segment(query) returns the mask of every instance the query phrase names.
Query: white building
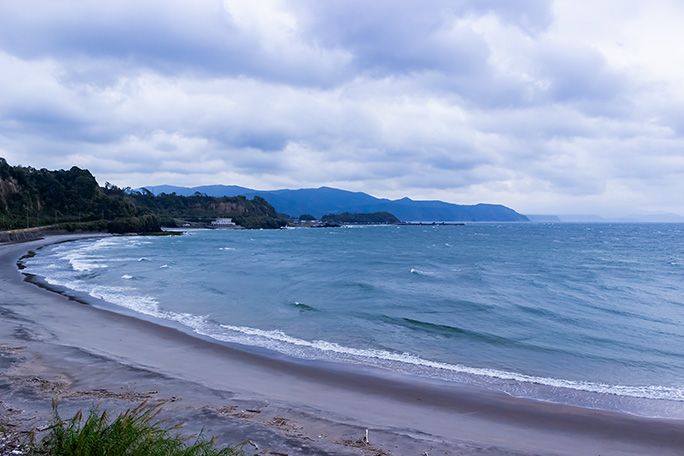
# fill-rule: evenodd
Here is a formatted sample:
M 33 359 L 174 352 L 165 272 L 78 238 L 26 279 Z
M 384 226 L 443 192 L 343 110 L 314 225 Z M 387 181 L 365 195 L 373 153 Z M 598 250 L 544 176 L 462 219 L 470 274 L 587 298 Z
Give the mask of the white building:
M 210 223 L 213 226 L 232 226 L 236 225 L 232 220 L 232 218 L 218 218 Z

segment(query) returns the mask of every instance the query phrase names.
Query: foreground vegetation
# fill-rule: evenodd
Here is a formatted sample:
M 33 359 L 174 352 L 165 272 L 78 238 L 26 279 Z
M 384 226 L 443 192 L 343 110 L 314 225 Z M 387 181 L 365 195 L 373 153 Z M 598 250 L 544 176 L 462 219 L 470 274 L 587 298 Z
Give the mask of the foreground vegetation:
M 246 228 L 278 228 L 286 224 L 271 205 L 259 196 L 250 201 L 243 196 L 217 198 L 199 194 L 188 197 L 171 194 L 154 195 L 147 190 L 133 191 L 129 188 L 122 189 L 108 183 L 102 188 L 89 171 L 73 167 L 68 170 L 53 171 L 19 166 L 11 166 L 0 156 L 0 229 L 17 229 L 49 225 L 68 230 L 148 233 L 161 231 L 161 226 L 177 226 L 179 219 L 202 223 L 207 223 L 218 217 L 230 217 L 238 224 Z
M 213 439 L 207 440 L 201 435 L 192 440 L 181 437 L 177 432 L 179 425 L 169 427 L 164 420 L 158 419 L 161 408 L 142 405 L 117 416 L 113 421 L 106 412 L 100 412 L 94 407 L 85 419 L 80 411 L 71 419 L 64 421 L 59 415 L 55 406 L 55 414 L 47 435 L 39 442 L 30 442 L 22 447 L 17 454 L 56 456 L 220 456 L 246 455 L 241 449 L 228 447 L 220 449 L 216 447 Z

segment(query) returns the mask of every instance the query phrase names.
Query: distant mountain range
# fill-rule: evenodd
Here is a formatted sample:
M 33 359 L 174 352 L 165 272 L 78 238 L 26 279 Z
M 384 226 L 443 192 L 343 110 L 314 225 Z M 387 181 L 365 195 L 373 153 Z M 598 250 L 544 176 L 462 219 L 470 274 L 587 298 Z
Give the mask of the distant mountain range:
M 527 217 L 505 206 L 492 204 L 462 205 L 448 203 L 440 201 L 416 201 L 406 198 L 397 200 L 379 199 L 365 193 L 348 191 L 326 187 L 311 189 L 261 191 L 237 186 L 216 185 L 187 188 L 167 185 L 143 187 L 156 195 L 163 193 L 189 196 L 198 192 L 214 197 L 243 195 L 248 198 L 259 196 L 267 200 L 278 212 L 294 217 L 298 217 L 303 214 L 310 214 L 319 219 L 326 214 L 346 212 L 361 213 L 390 212 L 403 221 L 433 221 L 437 222 L 458 221 L 529 221 Z

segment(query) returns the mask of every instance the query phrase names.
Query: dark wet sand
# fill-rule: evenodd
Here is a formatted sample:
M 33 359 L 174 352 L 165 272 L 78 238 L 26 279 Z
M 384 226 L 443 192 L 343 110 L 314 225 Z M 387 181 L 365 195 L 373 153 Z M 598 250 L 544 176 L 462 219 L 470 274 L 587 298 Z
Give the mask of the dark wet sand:
M 684 421 L 652 419 L 515 398 L 483 389 L 412 378 L 384 372 L 356 371 L 344 366 L 295 361 L 276 355 L 266 355 L 208 341 L 152 322 L 96 308 L 27 283 L 15 264 L 22 255 L 49 243 L 70 239 L 76 236 L 58 236 L 20 244 L 0 245 L 0 418 L 21 428 L 42 427 L 50 420 L 50 399 L 59 397 L 62 414 L 67 417 L 80 408 L 87 409 L 95 402 L 117 413 L 146 400 L 153 404 L 163 402 L 166 416 L 185 423 L 184 433 L 192 434 L 203 428 L 206 435 L 221 435 L 220 444 L 236 444 L 250 440 L 246 450 L 269 450 L 274 454 L 312 454 L 473 455 L 684 455 Z M 370 445 L 360 442 L 368 428 Z

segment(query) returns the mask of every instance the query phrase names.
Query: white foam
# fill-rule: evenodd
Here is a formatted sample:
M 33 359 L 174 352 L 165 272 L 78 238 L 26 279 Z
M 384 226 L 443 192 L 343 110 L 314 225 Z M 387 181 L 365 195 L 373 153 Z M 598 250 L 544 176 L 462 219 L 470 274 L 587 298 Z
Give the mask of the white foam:
M 77 251 L 72 252 L 61 257 L 66 260 L 67 260 L 73 270 L 80 272 L 86 272 L 101 268 L 107 268 L 107 265 L 102 258 L 94 258 L 84 255 Z
M 125 274 L 120 277 L 123 279 L 133 279 L 133 276 L 126 274 Z
M 149 245 L 153 243 L 149 241 L 131 240 L 129 243 L 129 245 L 134 246 L 138 246 Z
M 74 271 L 83 272 L 88 272 L 96 269 L 107 268 L 108 266 L 104 257 L 96 256 L 99 251 L 108 249 L 110 247 L 119 245 L 119 242 L 110 238 L 103 238 L 94 242 L 89 241 L 75 248 L 72 246 L 58 246 L 53 249 L 55 253 L 65 252 L 57 257 L 58 259 L 67 261 Z
M 433 276 L 436 274 L 429 272 L 425 271 L 415 268 L 411 268 L 410 271 L 411 274 L 414 274 L 422 276 Z
M 133 289 L 125 287 L 97 286 L 88 291 L 91 296 L 105 301 L 140 313 L 146 315 L 159 317 L 162 316 L 159 311 L 159 303 L 154 297 L 135 295 Z
M 500 380 L 509 380 L 529 384 L 543 385 L 551 387 L 634 398 L 668 400 L 684 402 L 684 387 L 672 387 L 653 385 L 636 386 L 618 385 L 534 376 L 494 369 L 478 368 L 427 360 L 408 353 L 391 352 L 383 350 L 353 348 L 322 340 L 308 341 L 292 337 L 278 330 L 268 331 L 248 327 L 225 325 L 221 325 L 222 328 L 249 336 L 249 338 L 219 338 L 220 340 L 246 343 L 285 352 L 292 355 L 302 355 L 301 350 L 292 350 L 291 347 L 300 347 L 335 355 L 341 355 L 371 364 L 378 364 L 374 361 L 397 363 L 428 369 Z M 318 356 L 306 355 L 302 357 L 313 359 Z M 289 349 L 282 344 L 290 345 Z M 218 339 L 215 335 L 210 335 Z
M 684 402 L 684 386 L 677 387 L 652 385 L 629 386 L 534 376 L 502 370 L 478 368 L 423 359 L 410 353 L 391 352 L 386 350 L 362 349 L 344 346 L 336 343 L 320 340 L 309 341 L 293 337 L 279 330 L 269 331 L 242 326 L 216 325 L 209 324 L 206 317 L 185 313 L 176 313 L 162 310 L 159 303 L 154 297 L 141 295 L 133 288 L 88 285 L 78 280 L 57 276 L 44 279 L 50 284 L 63 286 L 81 292 L 142 314 L 180 323 L 200 334 L 223 341 L 262 347 L 306 359 L 327 359 L 387 367 L 406 372 L 418 372 L 423 375 L 434 375 L 441 378 L 455 378 L 471 376 L 482 378 L 484 383 L 516 382 L 533 388 L 537 385 L 563 389 L 633 398 L 666 400 Z M 98 251 L 120 243 L 108 238 L 62 253 L 61 247 L 54 250 L 61 252 L 58 257 L 68 261 L 72 269 L 80 272 L 109 267 L 97 255 Z M 411 268 L 411 274 L 426 275 L 434 274 Z M 129 275 L 122 275 L 125 280 L 133 277 Z M 220 250 L 235 250 L 228 246 Z M 150 261 L 143 257 L 137 261 Z
M 80 288 L 82 289 L 81 282 L 72 280 L 63 280 L 59 278 L 55 277 L 45 277 L 44 279 L 48 284 L 67 288 L 72 289 L 77 291 L 81 291 Z

